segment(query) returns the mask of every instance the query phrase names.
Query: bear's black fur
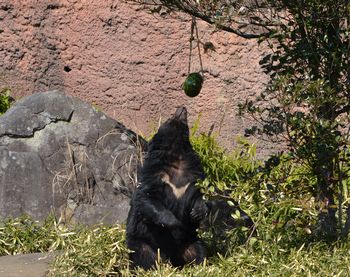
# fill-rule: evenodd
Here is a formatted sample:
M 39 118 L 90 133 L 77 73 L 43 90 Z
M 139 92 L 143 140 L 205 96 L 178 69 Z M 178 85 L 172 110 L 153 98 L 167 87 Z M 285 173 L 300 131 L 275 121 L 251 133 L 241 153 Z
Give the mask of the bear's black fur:
M 173 266 L 180 267 L 188 263 L 201 263 L 204 259 L 206 254 L 205 249 L 196 232 L 200 222 L 206 215 L 208 211 L 200 190 L 195 186 L 196 180 L 203 180 L 205 176 L 199 157 L 190 144 L 187 120 L 187 110 L 183 107 L 179 107 L 173 116 L 164 123 L 150 142 L 148 150 L 140 174 L 140 183 L 135 192 L 131 201 L 131 207 L 127 221 L 127 230 L 126 235 L 128 248 L 132 251 L 130 258 L 133 267 L 139 266 L 145 269 L 153 268 L 159 256 L 163 261 L 170 261 Z

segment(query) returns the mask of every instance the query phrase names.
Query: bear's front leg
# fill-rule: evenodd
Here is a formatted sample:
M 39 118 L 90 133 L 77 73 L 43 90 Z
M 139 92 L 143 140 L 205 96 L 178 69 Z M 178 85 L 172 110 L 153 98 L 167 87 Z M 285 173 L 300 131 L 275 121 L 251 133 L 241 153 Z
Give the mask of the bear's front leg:
M 205 201 L 200 197 L 195 202 L 190 212 L 190 214 L 192 221 L 198 223 L 207 217 L 209 210 L 209 209 Z
M 153 223 L 157 225 L 171 229 L 177 228 L 181 228 L 182 224 L 171 211 L 165 208 L 161 201 L 156 198 L 151 196 L 151 194 L 146 192 L 142 190 L 135 191 L 135 199 L 134 203 L 137 210 L 148 220 Z

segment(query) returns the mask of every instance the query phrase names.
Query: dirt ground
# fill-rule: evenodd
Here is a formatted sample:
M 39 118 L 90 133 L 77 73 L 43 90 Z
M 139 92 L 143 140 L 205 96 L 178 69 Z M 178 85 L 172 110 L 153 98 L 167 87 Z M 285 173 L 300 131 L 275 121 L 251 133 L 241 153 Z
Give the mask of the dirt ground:
M 27 254 L 23 255 L 22 254 L 10 256 L 4 256 L 0 257 L 0 276 L 5 277 L 39 277 L 46 276 L 49 267 L 50 261 L 51 263 L 55 255 L 52 253 L 35 253 L 31 254 Z

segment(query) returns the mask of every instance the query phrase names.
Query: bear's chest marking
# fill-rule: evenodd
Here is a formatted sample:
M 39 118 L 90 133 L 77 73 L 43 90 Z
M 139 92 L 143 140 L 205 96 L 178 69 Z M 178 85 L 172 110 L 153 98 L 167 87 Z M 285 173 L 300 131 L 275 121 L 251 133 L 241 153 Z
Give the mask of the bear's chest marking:
M 181 198 L 185 193 L 187 189 L 190 184 L 190 183 L 187 184 L 183 186 L 179 187 L 178 187 L 170 181 L 170 179 L 168 175 L 165 175 L 161 178 L 164 183 L 165 183 L 170 187 L 174 195 L 177 199 Z

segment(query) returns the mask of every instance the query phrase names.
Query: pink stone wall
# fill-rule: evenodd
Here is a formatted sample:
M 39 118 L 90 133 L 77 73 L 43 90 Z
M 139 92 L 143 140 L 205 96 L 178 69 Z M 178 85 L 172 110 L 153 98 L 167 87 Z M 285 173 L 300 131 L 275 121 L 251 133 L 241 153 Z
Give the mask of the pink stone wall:
M 215 124 L 214 132 L 219 132 L 219 141 L 229 149 L 234 145 L 235 137 L 241 134 L 250 123 L 236 116 L 238 103 L 262 90 L 268 80 L 259 67 L 259 60 L 266 50 L 253 40 L 245 40 L 229 33 L 215 31 L 215 28 L 202 22 L 199 25 L 199 35 L 202 42 L 211 41 L 217 50 L 201 54 L 206 73 L 204 86 L 197 98 L 189 98 L 182 92 L 181 85 L 187 75 L 189 49 L 190 19 L 187 15 L 175 16 L 151 14 L 134 5 L 128 4 L 121 0 L 105 0 L 101 1 L 83 0 L 36 0 L 0 0 L 0 73 L 4 83 L 11 87 L 16 98 L 36 92 L 55 89 L 63 90 L 68 94 L 79 97 L 95 105 L 130 128 L 147 136 L 157 126 L 160 119 L 166 118 L 180 105 L 187 105 L 190 115 L 190 122 L 194 121 L 198 114 L 202 114 L 201 125 L 203 131 L 207 131 L 211 125 Z M 272 150 L 270 145 L 261 145 L 257 148 L 260 156 Z M 193 69 L 198 71 L 199 65 L 197 51 L 193 49 Z

